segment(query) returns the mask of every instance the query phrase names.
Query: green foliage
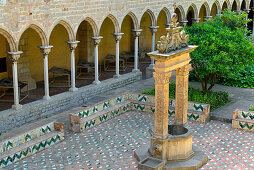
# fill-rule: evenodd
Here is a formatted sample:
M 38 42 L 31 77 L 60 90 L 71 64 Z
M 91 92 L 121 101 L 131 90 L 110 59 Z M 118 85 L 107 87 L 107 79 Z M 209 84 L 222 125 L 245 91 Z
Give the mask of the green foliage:
M 249 109 L 249 111 L 254 111 L 254 105 L 251 105 Z
M 211 111 L 212 111 L 224 105 L 228 102 L 229 102 L 229 94 L 226 92 L 217 92 L 209 91 L 209 92 L 204 94 L 202 91 L 202 90 L 194 88 L 195 87 L 190 86 L 188 90 L 188 101 L 210 104 L 210 107 Z M 169 84 L 169 98 L 175 98 L 175 86 L 176 86 L 175 82 L 173 82 Z M 156 95 L 155 94 L 155 89 L 153 88 L 154 89 L 144 90 L 143 89 L 142 94 Z
M 207 21 L 200 24 L 194 24 L 193 26 L 185 28 L 190 37 L 190 44 L 194 44 L 198 46 L 198 47 L 195 51 L 191 53 L 191 63 L 197 78 L 198 78 L 202 85 L 203 92 L 206 93 L 212 89 L 215 84 L 218 77 L 227 77 L 231 78 L 238 74 L 245 68 L 246 64 L 253 62 L 254 50 L 253 46 L 249 39 L 245 36 L 248 32 L 246 28 L 246 23 L 250 21 L 246 19 L 246 14 L 242 12 L 239 16 L 234 12 L 228 10 L 224 11 L 222 16 L 217 16 L 213 19 Z

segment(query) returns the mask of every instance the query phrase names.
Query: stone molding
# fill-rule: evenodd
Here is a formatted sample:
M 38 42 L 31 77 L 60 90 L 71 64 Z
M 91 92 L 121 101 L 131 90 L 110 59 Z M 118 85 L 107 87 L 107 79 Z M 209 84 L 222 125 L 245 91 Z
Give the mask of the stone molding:
M 131 30 L 133 35 L 135 36 L 133 37 L 139 37 L 141 33 L 143 30 L 141 29 L 133 29 Z
M 101 39 L 104 37 L 100 36 L 95 37 L 97 36 L 91 37 L 92 41 L 93 39 L 94 46 L 98 46 L 101 41 Z
M 39 49 L 40 47 L 40 51 L 43 55 L 44 58 L 47 54 L 48 56 L 51 51 L 51 48 L 54 46 L 50 45 L 48 46 L 38 46 Z
M 175 70 L 176 72 L 176 76 L 188 76 L 189 75 L 189 71 L 191 66 L 190 64 L 185 66 L 175 69 L 177 70 Z
M 171 76 L 172 72 L 163 73 L 159 73 L 155 72 L 153 74 L 155 80 L 155 84 L 161 84 L 162 85 L 169 84 L 169 79 Z
M 71 51 L 72 51 L 76 49 L 78 44 L 80 41 L 66 41 L 67 44 Z
M 112 33 L 113 36 L 117 43 L 118 42 L 121 40 L 122 36 L 124 33 Z
M 152 33 L 156 33 L 159 27 L 160 26 L 149 26 L 149 28 Z
M 19 58 L 20 58 L 20 55 L 24 52 L 22 51 L 19 51 L 15 52 L 7 52 L 9 55 L 10 61 L 11 59 L 13 63 L 17 63 Z

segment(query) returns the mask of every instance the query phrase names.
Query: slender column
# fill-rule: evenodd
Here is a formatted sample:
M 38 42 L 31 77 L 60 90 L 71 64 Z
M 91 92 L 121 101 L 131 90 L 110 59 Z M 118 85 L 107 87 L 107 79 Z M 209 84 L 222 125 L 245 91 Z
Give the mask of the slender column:
M 113 33 L 114 39 L 115 37 L 116 45 L 116 75 L 115 73 L 114 78 L 116 78 L 120 77 L 119 70 L 119 42 L 122 37 L 122 35 L 125 33 Z
M 71 54 L 71 88 L 68 90 L 73 92 L 78 90 L 78 88 L 76 88 L 75 77 L 75 50 L 77 46 L 80 41 L 68 41 L 66 42 L 69 48 L 70 48 Z
M 167 72 L 167 69 L 163 67 L 163 62 L 159 61 L 156 61 L 156 63 L 155 67 L 156 71 L 153 74 L 155 81 L 155 92 L 156 90 L 155 97 L 155 127 L 154 136 L 152 137 L 159 139 L 166 139 L 168 136 L 168 116 L 169 96 L 169 79 L 171 75 L 171 72 Z M 160 70 L 161 71 L 157 70 L 157 67 L 162 67 Z
M 250 9 L 246 9 L 244 10 L 246 14 L 247 14 L 246 19 L 248 19 L 248 15 L 250 11 Z M 246 27 L 248 27 L 248 23 L 246 23 Z
M 12 61 L 12 65 L 13 77 L 13 83 L 14 99 L 14 105 L 12 105 L 12 108 L 16 110 L 20 110 L 22 107 L 23 106 L 19 104 L 19 96 L 18 79 L 17 64 L 19 57 L 20 59 L 20 55 L 24 52 L 21 51 L 17 51 L 19 52 L 8 52 L 9 56 Z
M 44 65 L 44 80 L 45 96 L 44 94 L 43 99 L 48 100 L 50 99 L 49 92 L 49 84 L 48 69 L 48 56 L 51 50 L 51 48 L 54 46 L 39 46 L 40 50 L 43 55 Z
M 134 57 L 134 69 L 131 71 L 136 72 L 140 71 L 138 68 L 138 53 L 139 41 L 139 37 L 141 33 L 142 29 L 133 29 L 132 32 L 135 38 L 135 42 Z
M 254 37 L 254 20 L 253 23 L 252 30 L 252 34 Z M 251 8 L 253 12 L 253 21 L 254 19 L 254 7 Z
M 187 66 L 184 66 L 175 70 L 176 72 L 176 94 L 175 113 L 175 123 L 181 125 L 186 125 L 187 123 L 187 118 L 188 100 L 188 81 L 190 65 L 185 65 Z
M 97 36 L 99 37 L 91 37 L 94 43 L 94 52 L 95 64 L 94 62 L 95 66 L 95 79 L 93 83 L 94 84 L 98 85 L 98 84 L 102 83 L 99 81 L 99 71 L 98 56 L 98 46 L 100 42 L 103 37 L 101 36 Z
M 186 27 L 188 22 L 189 21 L 180 21 L 180 22 L 184 28 L 185 27 Z
M 155 33 L 156 33 L 158 28 L 160 27 L 158 26 L 151 26 L 149 27 L 152 34 L 152 43 L 151 52 L 155 51 Z M 153 58 L 152 60 L 151 58 L 151 63 L 149 67 L 153 68 L 155 63 Z
M 193 22 L 198 24 L 201 18 L 192 18 Z

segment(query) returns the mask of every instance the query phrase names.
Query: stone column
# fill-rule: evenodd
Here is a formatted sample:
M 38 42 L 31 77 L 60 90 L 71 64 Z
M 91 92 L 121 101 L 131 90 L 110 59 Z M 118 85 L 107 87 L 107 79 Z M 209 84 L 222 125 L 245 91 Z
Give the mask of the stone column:
M 184 28 L 185 27 L 186 27 L 188 22 L 189 21 L 180 21 L 180 22 Z
M 201 18 L 192 18 L 193 22 L 198 24 Z
M 186 65 L 175 70 L 176 72 L 176 92 L 175 111 L 175 123 L 179 125 L 186 125 L 187 123 L 187 118 L 188 100 L 188 81 L 190 65 Z
M 12 61 L 12 65 L 13 77 L 13 83 L 14 99 L 14 105 L 12 105 L 12 108 L 16 110 L 20 110 L 22 107 L 23 106 L 19 104 L 19 95 L 20 91 L 19 93 L 18 82 L 18 78 L 17 65 L 18 59 L 19 59 L 21 54 L 24 52 L 20 51 L 17 51 L 19 52 L 8 52 L 9 56 Z
M 254 21 L 251 22 L 253 22 L 252 30 L 252 34 L 254 37 Z M 251 8 L 253 12 L 253 21 L 254 19 L 254 7 L 251 7 Z
M 151 52 L 155 51 L 155 33 L 156 33 L 158 28 L 160 27 L 158 26 L 151 26 L 149 27 L 152 34 L 152 43 Z M 149 67 L 152 68 L 153 68 L 154 64 L 155 64 L 154 59 L 151 59 L 151 63 Z
M 153 137 L 157 139 L 166 139 L 168 136 L 168 116 L 169 96 L 169 79 L 171 75 L 171 72 L 168 72 L 168 69 L 162 67 L 166 64 L 161 61 L 156 61 L 156 63 L 155 68 L 154 66 L 155 71 L 153 74 L 155 81 L 155 92 L 156 90 L 155 97 L 155 126 L 154 135 Z
M 116 75 L 115 73 L 114 78 L 116 78 L 120 77 L 119 70 L 119 42 L 122 37 L 122 35 L 125 33 L 113 33 L 114 39 L 115 37 L 116 45 Z
M 94 43 L 94 52 L 95 64 L 94 62 L 95 68 L 95 79 L 93 83 L 94 84 L 98 85 L 98 84 L 102 83 L 99 81 L 99 71 L 98 56 L 98 46 L 100 42 L 103 37 L 102 36 L 99 36 L 95 37 L 91 37 Z
M 76 71 L 75 66 L 75 50 L 77 46 L 80 41 L 67 41 L 67 44 L 70 49 L 71 53 L 71 88 L 68 90 L 73 92 L 79 90 L 76 88 L 75 77 L 75 69 Z
M 139 37 L 141 33 L 142 29 L 132 29 L 132 32 L 135 38 L 135 42 L 134 57 L 134 69 L 131 71 L 136 72 L 140 71 L 138 68 L 138 63 L 139 65 L 138 60 L 139 62 L 138 57 L 138 53 L 139 41 Z
M 48 69 L 48 56 L 51 50 L 51 48 L 54 46 L 39 46 L 40 50 L 43 55 L 44 65 L 44 80 L 45 96 L 44 94 L 43 99 L 48 100 L 50 99 L 49 92 L 49 84 Z

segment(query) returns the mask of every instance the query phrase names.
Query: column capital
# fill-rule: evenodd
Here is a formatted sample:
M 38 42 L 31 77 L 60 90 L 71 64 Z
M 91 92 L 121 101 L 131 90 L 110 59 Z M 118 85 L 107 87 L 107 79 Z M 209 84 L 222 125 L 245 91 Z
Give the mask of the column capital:
M 180 21 L 181 24 L 185 27 L 187 25 L 188 21 Z
M 251 9 L 244 9 L 244 13 L 245 11 L 248 15 Z
M 141 33 L 143 30 L 141 29 L 132 29 L 132 31 L 131 29 L 132 33 L 135 37 L 139 37 Z
M 167 72 L 163 73 L 153 72 L 153 76 L 155 81 L 155 84 L 161 84 L 162 85 L 169 84 L 169 80 L 171 76 L 172 72 Z
M 213 16 L 204 16 L 205 19 L 209 19 L 208 20 L 213 18 Z
M 149 26 L 151 32 L 154 33 L 158 31 L 156 30 L 160 27 L 158 26 Z
M 17 62 L 20 57 L 20 55 L 24 52 L 22 51 L 18 51 L 16 52 L 6 52 L 9 54 L 9 58 L 11 59 L 13 63 Z
M 189 63 L 188 65 L 186 65 L 176 69 L 175 72 L 176 70 L 176 76 L 185 76 L 189 75 L 189 71 L 191 66 Z
M 117 42 L 121 40 L 122 36 L 124 33 L 112 33 L 112 34 L 114 37 L 116 41 Z
M 51 49 L 53 46 L 51 45 L 47 46 L 38 46 L 39 49 L 40 47 L 40 52 L 44 55 L 42 56 L 47 55 L 50 53 Z
M 75 49 L 80 41 L 66 41 L 67 44 L 70 49 L 73 50 Z
M 199 23 L 199 22 L 201 18 L 192 18 L 193 21 L 197 23 Z
M 101 36 L 94 36 L 90 38 L 93 40 L 94 46 L 100 45 L 99 44 L 100 42 L 103 37 Z

